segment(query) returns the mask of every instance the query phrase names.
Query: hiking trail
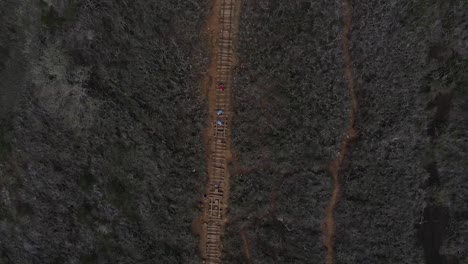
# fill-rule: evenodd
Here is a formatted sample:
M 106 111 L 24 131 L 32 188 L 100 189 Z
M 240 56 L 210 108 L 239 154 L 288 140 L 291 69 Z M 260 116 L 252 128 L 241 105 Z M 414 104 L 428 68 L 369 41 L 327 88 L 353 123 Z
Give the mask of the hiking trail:
M 206 77 L 203 83 L 203 87 L 208 98 L 208 125 L 205 136 L 205 141 L 207 145 L 207 165 L 208 181 L 202 204 L 202 213 L 195 223 L 195 229 L 200 237 L 200 253 L 204 264 L 217 264 L 222 263 L 222 255 L 223 247 L 222 240 L 227 217 L 230 185 L 229 178 L 228 163 L 232 157 L 230 145 L 230 128 L 232 111 L 231 106 L 233 72 L 236 61 L 236 51 L 240 5 L 240 0 L 213 0 L 211 12 L 206 25 L 205 32 L 209 38 L 210 54 L 210 61 Z
M 357 94 L 356 84 L 353 73 L 352 65 L 352 61 L 350 53 L 350 40 L 352 21 L 352 0 L 343 0 L 343 20 L 344 24 L 342 40 L 342 45 L 344 65 L 344 78 L 347 83 L 349 92 L 351 97 L 351 108 L 349 112 L 348 127 L 345 135 L 341 143 L 337 157 L 332 161 L 329 167 L 329 172 L 333 182 L 333 190 L 328 204 L 325 210 L 325 215 L 322 228 L 323 230 L 323 243 L 326 249 L 325 264 L 335 264 L 334 241 L 336 230 L 334 215 L 334 211 L 340 199 L 341 191 L 340 172 L 349 151 L 349 146 L 358 137 L 358 131 L 356 127 L 356 120 L 359 109 Z

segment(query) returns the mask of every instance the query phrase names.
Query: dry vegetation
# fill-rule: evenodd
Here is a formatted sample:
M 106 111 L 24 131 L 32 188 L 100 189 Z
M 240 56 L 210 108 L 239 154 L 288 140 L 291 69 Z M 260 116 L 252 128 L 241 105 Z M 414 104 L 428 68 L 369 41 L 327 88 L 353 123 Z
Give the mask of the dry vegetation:
M 226 263 L 242 263 L 240 231 L 244 228 L 249 239 L 251 263 L 309 263 L 312 258 L 319 262 L 323 257 L 321 229 L 322 212 L 329 198 L 331 185 L 326 168 L 334 156 L 347 125 L 349 98 L 342 71 L 341 26 L 340 5 L 336 3 L 288 1 L 273 1 L 267 2 L 243 1 L 240 35 L 240 62 L 244 66 L 238 70 L 238 80 L 234 89 L 233 146 L 239 157 L 238 164 L 234 164 L 238 172 L 233 176 L 232 193 L 231 220 L 226 237 Z
M 25 84 L 13 115 L 2 114 L 9 122 L 2 122 L 0 153 L 2 164 L 0 168 L 1 199 L 0 208 L 0 263 L 155 263 L 198 263 L 197 239 L 191 234 L 190 226 L 197 213 L 198 186 L 204 185 L 204 154 L 200 133 L 204 123 L 205 111 L 199 92 L 197 72 L 204 67 L 203 47 L 200 42 L 199 34 L 208 1 L 42 1 L 23 5 L 16 1 L 6 1 L 0 8 L 18 14 L 19 20 L 28 16 L 37 24 L 24 34 L 24 26 L 12 16 L 4 18 L 11 23 L 11 33 L 2 33 L 2 41 L 12 39 L 1 51 L 9 55 L 1 73 L 8 71 L 19 58 L 12 53 L 17 50 L 22 55 L 23 71 L 17 71 L 14 77 Z
M 468 56 L 466 43 L 467 31 L 466 3 L 462 1 L 359 1 L 354 1 L 353 30 L 351 38 L 351 55 L 354 61 L 361 108 L 357 123 L 361 135 L 352 148 L 342 176 L 344 193 L 337 209 L 336 263 L 425 263 L 430 264 L 463 263 L 468 262 L 466 214 L 467 181 L 463 174 L 468 165 L 466 161 L 467 133 L 466 110 L 467 95 L 466 68 Z M 250 263 L 320 263 L 325 259 L 321 241 L 321 223 L 326 202 L 331 194 L 332 186 L 326 167 L 336 154 L 339 141 L 345 131 L 346 110 L 350 107 L 349 95 L 343 79 L 343 61 L 340 49 L 342 24 L 342 1 L 256 1 L 244 0 L 240 31 L 240 57 L 243 67 L 239 68 L 235 92 L 233 146 L 239 157 L 238 162 L 233 164 L 232 215 L 226 238 L 227 263 L 248 262 L 242 251 L 242 240 L 248 239 L 249 259 Z
M 198 213 L 197 204 L 205 182 L 205 158 L 201 134 L 207 114 L 199 90 L 200 73 L 207 67 L 207 55 L 199 33 L 208 8 L 208 0 L 119 1 L 3 0 L 0 4 L 0 141 L 0 263 L 28 264 L 37 263 L 163 263 L 199 263 L 197 238 L 190 233 L 190 225 Z M 468 74 L 468 2 L 459 0 L 437 1 L 422 0 L 398 1 L 354 0 L 351 52 L 359 91 L 360 111 L 357 120 L 360 136 L 352 147 L 342 175 L 344 191 L 336 212 L 336 262 L 350 264 L 396 263 L 455 264 L 468 263 L 467 150 Z M 322 242 L 322 219 L 333 186 L 326 167 L 336 156 L 347 125 L 350 98 L 343 74 L 342 33 L 342 1 L 266 0 L 243 0 L 240 23 L 239 64 L 235 78 L 232 144 L 236 159 L 231 165 L 232 185 L 229 221 L 225 238 L 225 263 L 323 263 L 325 251 Z

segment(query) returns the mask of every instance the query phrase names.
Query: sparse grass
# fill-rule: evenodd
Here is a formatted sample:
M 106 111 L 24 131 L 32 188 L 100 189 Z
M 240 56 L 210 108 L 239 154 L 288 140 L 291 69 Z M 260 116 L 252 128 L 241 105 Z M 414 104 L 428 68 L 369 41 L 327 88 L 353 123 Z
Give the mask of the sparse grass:
M 12 130 L 11 121 L 6 119 L 0 119 L 0 162 L 4 161 L 8 158 L 11 153 L 12 149 L 11 143 L 12 135 L 11 136 Z
M 141 219 L 138 212 L 137 199 L 136 194 L 132 193 L 136 188 L 132 187 L 132 183 L 124 182 L 117 178 L 112 178 L 109 185 L 109 189 L 111 196 L 111 200 L 112 204 L 121 210 L 123 216 L 128 218 L 132 222 L 137 222 Z
M 93 264 L 98 263 L 98 254 L 95 252 L 93 252 L 80 258 L 80 263 L 83 264 Z
M 77 209 L 75 212 L 79 223 L 91 229 L 94 228 L 95 225 L 97 221 L 93 216 L 96 214 L 93 212 L 93 208 L 92 205 L 88 202 L 86 202 L 81 205 Z
M 72 23 L 75 18 L 76 20 L 78 13 L 78 8 L 77 4 L 73 1 L 68 5 L 61 11 L 57 10 L 57 7 L 44 0 L 40 0 L 40 6 L 42 13 L 41 17 L 41 21 L 52 33 L 63 28 Z
M 80 176 L 79 183 L 82 189 L 86 191 L 90 191 L 95 183 L 97 183 L 97 180 L 95 176 L 90 172 L 88 171 L 86 171 Z

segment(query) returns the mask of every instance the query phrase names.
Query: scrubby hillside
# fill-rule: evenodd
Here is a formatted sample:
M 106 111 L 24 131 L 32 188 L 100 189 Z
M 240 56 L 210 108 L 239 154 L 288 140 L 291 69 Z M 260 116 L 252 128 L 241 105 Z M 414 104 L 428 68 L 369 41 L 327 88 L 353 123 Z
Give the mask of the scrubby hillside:
M 15 115 L 2 124 L 0 181 L 1 187 L 0 220 L 0 263 L 196 263 L 198 259 L 197 242 L 190 230 L 190 226 L 197 213 L 197 186 L 204 183 L 204 153 L 200 132 L 204 126 L 205 106 L 200 96 L 198 82 L 205 58 L 199 34 L 205 15 L 207 1 L 45 1 L 25 3 L 21 1 L 3 1 L 0 10 L 11 15 L 1 17 L 9 25 L 7 34 L 2 31 L 2 54 L 9 54 L 10 58 L 1 65 L 1 83 L 10 82 L 11 72 L 15 72 L 15 83 L 22 83 L 24 87 L 17 97 Z M 4 94 L 17 90 L 13 87 L 2 86 L 2 110 L 6 108 Z M 12 111 L 12 103 L 7 110 Z
M 468 262 L 467 242 L 468 236 L 466 206 L 468 181 L 463 174 L 468 166 L 466 158 L 468 124 L 466 120 L 467 98 L 466 66 L 468 61 L 466 48 L 467 30 L 466 3 L 462 1 L 421 1 L 408 2 L 354 1 L 351 52 L 361 107 L 357 124 L 360 136 L 352 147 L 342 174 L 344 191 L 336 213 L 336 263 L 422 263 L 431 264 Z M 226 263 L 248 262 L 253 263 L 323 263 L 325 250 L 321 242 L 321 223 L 325 207 L 333 187 L 326 168 L 335 156 L 344 132 L 350 104 L 349 93 L 343 78 L 342 37 L 342 1 L 245 1 L 241 18 L 239 53 L 241 63 L 234 92 L 233 148 L 238 153 L 238 161 L 233 163 L 231 218 L 226 239 Z
M 356 70 L 360 76 L 363 105 L 358 126 L 361 130 L 361 136 L 352 152 L 348 168 L 344 173 L 345 191 L 342 203 L 338 211 L 337 261 L 352 263 L 415 263 L 438 264 L 468 263 L 467 243 L 468 235 L 467 194 L 468 181 L 465 175 L 468 166 L 467 153 L 467 74 L 468 56 L 466 43 L 468 36 L 468 17 L 464 11 L 468 8 L 466 1 L 419 1 L 383 4 L 379 1 L 356 1 L 354 7 L 353 57 Z
M 200 32 L 211 0 L 116 1 L 32 0 L 19 1 L 3 0 L 0 4 L 0 205 L 0 264 L 65 263 L 200 263 L 197 237 L 191 234 L 190 225 L 198 214 L 197 202 L 206 180 L 205 152 L 201 136 L 207 115 L 199 84 L 207 65 L 208 55 Z M 408 1 L 353 0 L 351 50 L 360 107 L 357 119 L 358 137 L 351 147 L 342 171 L 342 197 L 335 212 L 336 230 L 335 247 L 336 263 L 351 264 L 397 263 L 452 264 L 468 263 L 468 182 L 467 177 L 468 71 L 468 2 L 459 0 L 439 1 L 418 0 Z M 230 166 L 232 185 L 228 222 L 224 242 L 224 263 L 323 263 L 326 251 L 322 243 L 322 221 L 333 187 L 328 170 L 329 164 L 336 156 L 346 131 L 349 116 L 350 96 L 343 73 L 343 1 L 265 0 L 242 0 L 237 67 L 233 92 L 232 146 L 234 159 Z
M 331 183 L 326 170 L 328 162 L 334 157 L 346 127 L 349 98 L 342 72 L 342 55 L 340 38 L 341 26 L 340 4 L 323 1 L 313 3 L 296 1 L 273 1 L 269 2 L 243 1 L 239 49 L 240 65 L 234 91 L 233 146 L 239 160 L 233 164 L 231 219 L 226 238 L 226 263 L 239 263 L 242 259 L 242 232 L 249 245 L 251 263 L 323 263 L 323 252 L 321 242 L 321 219 L 331 191 Z

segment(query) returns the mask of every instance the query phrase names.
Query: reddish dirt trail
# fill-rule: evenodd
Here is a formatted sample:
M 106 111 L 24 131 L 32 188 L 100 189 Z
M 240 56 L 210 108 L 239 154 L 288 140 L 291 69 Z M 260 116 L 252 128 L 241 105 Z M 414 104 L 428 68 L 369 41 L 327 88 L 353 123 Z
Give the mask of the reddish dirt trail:
M 331 264 L 335 263 L 334 244 L 334 240 L 336 228 L 334 218 L 334 211 L 339 201 L 341 192 L 340 172 L 349 150 L 350 144 L 357 138 L 358 134 L 356 127 L 356 116 L 358 112 L 358 101 L 356 88 L 356 84 L 354 78 L 352 66 L 352 61 L 350 53 L 350 38 L 352 22 L 352 4 L 351 0 L 344 0 L 344 27 L 343 31 L 342 44 L 344 64 L 344 76 L 348 85 L 348 89 L 351 95 L 351 108 L 349 115 L 348 127 L 344 138 L 341 143 L 338 155 L 331 163 L 329 167 L 329 172 L 333 181 L 334 188 L 330 199 L 325 211 L 325 216 L 323 224 L 323 243 L 327 250 L 325 262 L 327 264 Z
M 242 246 L 243 254 L 245 258 L 247 263 L 250 264 L 251 262 L 250 258 L 249 245 L 246 231 L 243 227 L 240 232 L 240 234 L 242 241 Z
M 232 158 L 230 143 L 231 106 L 233 71 L 236 61 L 236 51 L 240 5 L 240 0 L 213 0 L 211 14 L 207 21 L 206 27 L 204 31 L 209 40 L 210 58 L 207 75 L 202 85 L 208 99 L 208 126 L 205 132 L 205 141 L 207 148 L 208 180 L 204 198 L 202 202 L 202 213 L 194 223 L 193 229 L 200 237 L 200 253 L 204 264 L 217 264 L 222 263 L 222 257 L 223 247 L 222 240 L 227 217 L 230 185 L 229 180 L 228 163 Z

